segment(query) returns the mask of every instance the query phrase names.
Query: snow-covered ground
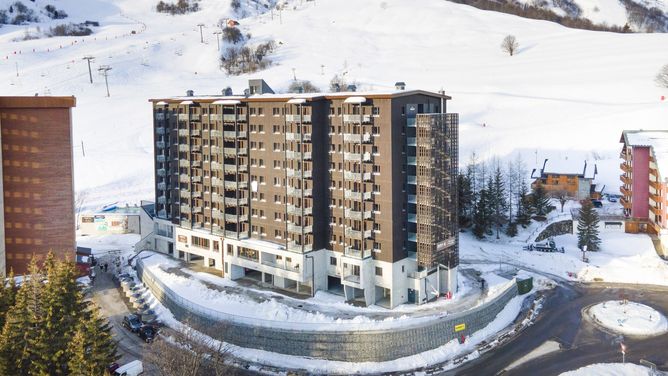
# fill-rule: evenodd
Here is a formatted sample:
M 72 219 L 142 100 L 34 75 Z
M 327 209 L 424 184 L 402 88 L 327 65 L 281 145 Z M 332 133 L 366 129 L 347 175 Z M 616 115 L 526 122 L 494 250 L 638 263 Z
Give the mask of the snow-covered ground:
M 0 28 L 0 95 L 76 95 L 77 105 L 73 112 L 76 190 L 89 190 L 88 208 L 116 201 L 133 203 L 153 197 L 152 160 L 153 145 L 151 108 L 147 98 L 184 94 L 190 88 L 197 94 L 215 94 L 228 85 L 240 94 L 249 78 L 263 77 L 276 91 L 286 90 L 295 71 L 298 79 L 308 79 L 324 90 L 335 73 L 358 83 L 361 90 L 388 89 L 397 81 L 406 81 L 409 88 L 442 89 L 454 97 L 447 110 L 460 113 L 460 153 L 462 165 L 473 150 L 483 158 L 521 153 L 530 166 L 546 158 L 598 159 L 600 176 L 609 176 L 609 192 L 618 190 L 619 136 L 623 128 L 663 129 L 668 115 L 668 102 L 659 99 L 668 92 L 655 86 L 654 75 L 668 61 L 667 34 L 616 34 L 569 29 L 550 22 L 530 20 L 439 0 L 423 0 L 418 7 L 404 0 L 323 0 L 315 2 L 292 1 L 280 15 L 252 7 L 246 9 L 251 16 L 239 20 L 244 33 L 252 33 L 251 44 L 271 39 L 279 42 L 272 67 L 263 72 L 229 78 L 219 68 L 214 24 L 226 16 L 234 17 L 228 1 L 202 0 L 200 12 L 178 17 L 154 12 L 155 0 L 69 0 L 58 2 L 73 22 L 88 19 L 102 22 L 95 34 L 87 37 L 65 37 L 13 42 L 24 34 L 26 27 L 6 25 Z M 519 54 L 510 58 L 500 50 L 499 44 L 506 34 L 515 34 L 520 44 Z M 111 65 L 109 80 L 111 97 L 107 99 L 103 79 L 96 72 L 101 65 Z M 93 55 L 94 84 L 89 84 L 85 55 Z M 605 2 L 592 3 L 585 10 L 597 5 L 601 12 L 616 12 Z M 204 44 L 199 43 L 199 23 L 204 23 Z M 425 36 L 446 33 L 448 38 L 425 38 Z
M 259 325 L 267 325 L 273 327 L 300 328 L 314 330 L 351 330 L 363 328 L 385 329 L 420 323 L 477 306 L 496 297 L 512 285 L 515 281 L 498 276 L 489 265 L 482 265 L 480 277 L 485 278 L 489 292 L 483 299 L 476 299 L 464 306 L 458 306 L 462 302 L 456 299 L 450 300 L 442 299 L 422 306 L 404 305 L 395 310 L 389 310 L 374 306 L 368 308 L 352 307 L 345 303 L 343 298 L 326 293 L 319 293 L 314 298 L 299 300 L 275 293 L 241 287 L 232 281 L 202 273 L 175 273 L 169 269 L 182 266 L 179 262 L 161 254 L 141 255 L 144 266 L 166 286 L 194 306 L 199 306 L 222 318 Z M 214 289 L 207 286 L 203 281 L 223 287 L 234 287 L 234 289 Z M 549 287 L 549 282 L 536 282 L 536 289 L 544 289 Z M 459 292 L 464 296 L 466 291 Z
M 589 376 L 593 375 L 600 376 L 650 376 L 654 374 L 647 368 L 630 363 L 603 363 L 599 364 L 593 364 L 576 370 L 563 373 L 559 376 Z
M 601 326 L 618 333 L 626 335 L 645 336 L 653 336 L 660 335 L 668 331 L 668 321 L 662 313 L 646 305 L 634 302 L 625 302 L 621 301 L 610 301 L 597 304 L 589 307 L 587 314 Z
M 108 235 L 80 236 L 76 237 L 77 246 L 92 248 L 92 254 L 96 256 L 101 256 L 109 253 L 113 251 L 119 251 L 124 254 L 134 250 L 134 246 L 140 239 L 140 235 L 136 234 L 112 234 Z

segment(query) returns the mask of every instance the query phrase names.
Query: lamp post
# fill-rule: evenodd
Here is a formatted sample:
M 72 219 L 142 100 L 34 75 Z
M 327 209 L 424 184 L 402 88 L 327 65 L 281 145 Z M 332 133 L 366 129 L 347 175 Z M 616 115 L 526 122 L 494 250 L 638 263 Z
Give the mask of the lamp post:
M 220 36 L 222 33 L 222 31 L 217 31 L 212 34 L 215 34 L 217 39 L 217 50 L 220 51 Z

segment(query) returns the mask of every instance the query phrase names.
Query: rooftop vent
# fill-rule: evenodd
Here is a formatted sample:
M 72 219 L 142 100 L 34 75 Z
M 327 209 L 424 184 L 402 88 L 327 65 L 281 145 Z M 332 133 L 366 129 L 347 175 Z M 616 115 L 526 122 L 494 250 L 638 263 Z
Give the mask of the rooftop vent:
M 251 92 L 251 90 L 247 88 L 248 89 L 244 89 L 244 95 L 245 97 L 249 97 Z
M 233 91 L 232 91 L 231 87 L 227 86 L 222 92 L 224 96 L 231 96 L 233 95 Z
M 405 82 L 395 82 L 395 89 L 398 90 L 405 90 L 406 85 Z
M 194 95 L 194 91 L 192 90 L 187 90 L 186 92 L 186 96 L 191 97 L 195 96 Z
M 445 94 L 445 90 L 442 89 L 438 91 L 438 95 L 439 94 L 444 96 Z
M 347 86 L 347 91 L 351 92 L 355 92 L 357 88 L 355 87 L 357 86 L 352 84 Z

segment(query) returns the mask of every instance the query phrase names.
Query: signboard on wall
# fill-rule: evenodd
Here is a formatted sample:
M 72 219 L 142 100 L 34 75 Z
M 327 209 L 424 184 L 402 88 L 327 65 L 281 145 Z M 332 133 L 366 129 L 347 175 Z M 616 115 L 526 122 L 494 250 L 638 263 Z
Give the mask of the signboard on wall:
M 465 323 L 456 324 L 454 328 L 455 332 L 459 332 L 464 330 L 466 329 L 466 325 Z
M 187 243 L 187 236 L 183 235 L 179 235 L 178 237 L 178 241 L 182 243 Z

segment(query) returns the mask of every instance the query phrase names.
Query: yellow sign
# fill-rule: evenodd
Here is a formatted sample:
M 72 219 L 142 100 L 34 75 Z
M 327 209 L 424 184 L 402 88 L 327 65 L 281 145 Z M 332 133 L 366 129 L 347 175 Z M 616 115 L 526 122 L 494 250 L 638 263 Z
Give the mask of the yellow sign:
M 455 332 L 459 332 L 465 330 L 466 328 L 466 324 L 464 323 L 460 323 L 462 324 L 456 324 L 454 328 Z

